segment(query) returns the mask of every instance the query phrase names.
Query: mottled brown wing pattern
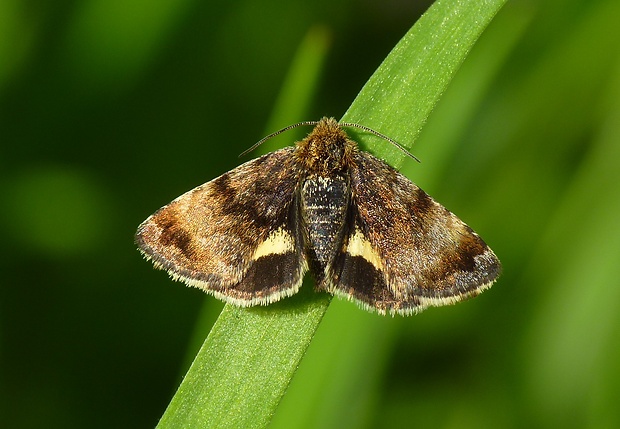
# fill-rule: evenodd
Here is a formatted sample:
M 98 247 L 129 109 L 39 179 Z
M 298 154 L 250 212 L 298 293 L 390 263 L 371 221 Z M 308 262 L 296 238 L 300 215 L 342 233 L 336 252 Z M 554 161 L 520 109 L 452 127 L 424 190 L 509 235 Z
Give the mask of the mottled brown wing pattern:
M 292 155 L 294 148 L 286 148 L 250 161 L 211 181 L 189 191 L 163 207 L 141 224 L 136 235 L 136 241 L 142 253 L 158 267 L 167 271 L 173 278 L 202 289 L 228 302 L 243 306 L 269 303 L 297 292 L 307 268 L 297 222 L 295 195 L 299 173 Z
M 412 182 L 382 161 L 367 153 L 358 152 L 351 168 L 352 200 L 349 227 L 341 254 L 333 266 L 331 292 L 347 297 L 381 313 L 412 314 L 431 306 L 447 305 L 478 294 L 491 285 L 501 271 L 499 260 L 480 237 L 452 213 L 436 202 Z

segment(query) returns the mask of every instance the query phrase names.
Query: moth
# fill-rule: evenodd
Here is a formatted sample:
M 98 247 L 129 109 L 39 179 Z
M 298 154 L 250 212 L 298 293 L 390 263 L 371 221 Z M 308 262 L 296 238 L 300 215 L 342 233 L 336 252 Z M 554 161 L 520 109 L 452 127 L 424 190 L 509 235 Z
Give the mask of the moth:
M 408 179 L 383 161 L 359 149 L 342 128 L 354 126 L 373 131 L 357 124 L 339 124 L 334 118 L 324 118 L 319 121 L 303 123 L 315 125 L 314 129 L 293 147 L 287 147 L 252 160 L 182 195 L 153 214 L 139 226 L 135 238 L 140 251 L 160 269 L 166 270 L 172 278 L 201 289 L 229 303 L 244 307 L 269 304 L 297 293 L 307 270 L 313 274 L 316 291 L 324 291 L 356 302 L 366 309 L 383 314 L 411 315 L 428 307 L 447 305 L 475 296 L 491 286 L 501 271 L 501 264 L 495 254 L 473 230 Z

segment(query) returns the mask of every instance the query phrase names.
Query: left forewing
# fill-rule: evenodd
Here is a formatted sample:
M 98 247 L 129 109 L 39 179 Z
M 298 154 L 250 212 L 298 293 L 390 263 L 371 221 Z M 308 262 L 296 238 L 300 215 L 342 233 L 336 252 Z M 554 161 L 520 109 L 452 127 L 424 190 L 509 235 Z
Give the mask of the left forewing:
M 159 210 L 139 226 L 136 241 L 142 253 L 158 267 L 166 270 L 174 278 L 202 289 L 229 302 L 244 306 L 269 303 L 296 292 L 301 284 L 303 273 L 307 270 L 298 230 L 295 207 L 295 192 L 298 174 L 295 167 L 290 147 L 266 155 L 246 163 L 227 173 L 184 194 Z

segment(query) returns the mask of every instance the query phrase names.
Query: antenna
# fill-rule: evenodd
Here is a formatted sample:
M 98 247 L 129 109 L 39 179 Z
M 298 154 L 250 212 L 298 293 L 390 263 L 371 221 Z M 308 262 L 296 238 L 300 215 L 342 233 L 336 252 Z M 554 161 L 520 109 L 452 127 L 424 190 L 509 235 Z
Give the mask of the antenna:
M 239 157 L 246 155 L 254 150 L 266 141 L 278 135 L 291 129 L 296 128 L 302 126 L 314 126 L 318 125 L 319 121 L 305 121 L 290 125 L 277 131 L 270 134 L 264 137 L 249 148 L 240 154 Z
M 360 124 L 343 122 L 338 124 L 342 127 L 346 127 L 357 128 L 370 133 L 391 143 L 392 144 L 406 155 L 413 159 L 419 163 L 420 163 L 420 160 L 412 154 L 403 146 L 401 144 L 389 137 L 370 128 Z
M 356 123 L 340 122 L 337 124 L 341 127 L 357 128 L 370 133 L 389 142 L 405 154 L 419 163 L 421 161 L 412 154 L 403 146 L 393 139 L 366 126 Z M 268 135 L 264 137 L 239 155 L 239 157 L 243 157 L 254 150 L 266 141 L 286 131 L 302 126 L 314 126 L 318 125 L 320 121 L 305 121 L 290 125 Z

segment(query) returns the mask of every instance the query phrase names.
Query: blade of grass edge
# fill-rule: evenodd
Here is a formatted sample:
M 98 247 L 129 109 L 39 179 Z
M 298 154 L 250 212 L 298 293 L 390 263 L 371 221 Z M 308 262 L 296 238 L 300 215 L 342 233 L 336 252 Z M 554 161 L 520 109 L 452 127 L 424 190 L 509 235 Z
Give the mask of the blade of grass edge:
M 267 425 L 288 385 L 329 304 L 329 298 L 323 294 L 306 293 L 302 290 L 297 296 L 265 308 L 242 309 L 226 306 L 218 319 L 159 423 L 158 428 L 195 427 L 263 427 Z M 362 90 L 343 119 L 350 122 L 359 122 L 383 132 L 410 147 L 432 109 L 475 41 L 505 1 L 501 0 L 485 1 L 466 0 L 457 2 L 439 1 L 435 3 L 397 45 Z M 373 152 L 395 166 L 402 163 L 404 155 L 388 145 L 373 146 Z M 362 135 L 357 138 L 361 144 L 372 141 L 372 136 Z

